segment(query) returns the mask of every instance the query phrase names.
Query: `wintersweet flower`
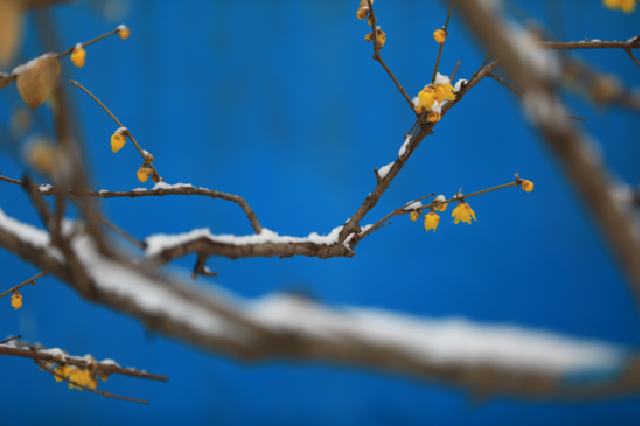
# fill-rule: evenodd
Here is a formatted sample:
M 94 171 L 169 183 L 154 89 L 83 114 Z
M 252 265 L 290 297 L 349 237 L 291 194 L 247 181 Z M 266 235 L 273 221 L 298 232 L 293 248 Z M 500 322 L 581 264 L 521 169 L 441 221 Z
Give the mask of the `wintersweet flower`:
M 17 291 L 19 290 L 14 290 L 11 299 L 11 303 L 15 310 L 19 309 L 22 305 L 22 295 Z
M 434 210 L 443 211 L 445 211 L 448 203 L 444 203 L 434 207 Z M 440 195 L 434 199 L 434 202 L 439 202 L 444 201 L 447 199 L 442 195 Z
M 444 43 L 446 39 L 447 34 L 445 30 L 442 28 L 434 31 L 433 36 L 435 41 L 439 43 Z
M 144 182 L 143 183 L 147 181 L 150 173 L 149 172 L 153 173 L 154 172 L 145 165 L 143 165 L 138 169 L 137 176 L 140 182 Z
M 472 219 L 477 220 L 475 216 L 475 212 L 471 208 L 463 199 L 456 207 L 452 212 L 452 217 L 454 217 L 454 223 L 457 224 L 461 222 L 461 221 L 470 224 L 472 223 Z
M 377 47 L 378 49 L 382 49 L 384 45 L 386 40 L 386 36 L 384 32 L 379 28 L 378 27 L 376 31 L 377 33 L 377 39 L 378 43 Z M 370 41 L 374 40 L 374 36 L 373 32 L 366 35 L 365 36 L 365 41 L 369 42 Z
M 526 180 L 521 184 L 521 188 L 527 192 L 531 192 L 533 190 L 534 184 L 530 181 Z
M 419 219 L 420 214 L 419 210 L 413 210 L 410 215 L 410 219 L 413 221 L 417 221 L 418 217 Z
M 440 219 L 440 218 L 434 211 L 430 211 L 429 213 L 425 215 L 425 230 L 428 231 L 432 230 L 435 232 L 438 226 Z
M 121 40 L 126 40 L 129 36 L 131 32 L 131 29 L 123 25 L 121 25 L 118 29 L 118 33 Z
M 630 13 L 635 12 L 636 0 L 603 0 L 604 5 L 609 8 L 614 10 L 621 9 L 625 13 Z
M 427 85 L 423 90 L 418 93 L 418 97 L 419 101 L 418 105 L 416 108 L 416 112 L 422 112 L 427 111 L 431 109 L 437 97 L 437 94 L 434 89 L 432 85 Z
M 125 145 L 126 141 L 126 137 L 122 131 L 116 131 L 111 137 L 111 142 L 112 152 L 115 153 L 118 151 Z
M 445 100 L 455 100 L 454 87 L 450 84 L 437 84 L 437 83 L 433 86 L 437 96 L 436 100 L 440 103 Z
M 428 113 L 427 118 L 429 122 L 433 122 L 434 123 L 438 122 L 441 118 L 441 114 L 437 112 L 433 112 L 433 111 Z
M 85 61 L 86 52 L 83 48 L 81 43 L 78 43 L 71 53 L 70 59 L 75 66 L 81 69 L 84 65 Z

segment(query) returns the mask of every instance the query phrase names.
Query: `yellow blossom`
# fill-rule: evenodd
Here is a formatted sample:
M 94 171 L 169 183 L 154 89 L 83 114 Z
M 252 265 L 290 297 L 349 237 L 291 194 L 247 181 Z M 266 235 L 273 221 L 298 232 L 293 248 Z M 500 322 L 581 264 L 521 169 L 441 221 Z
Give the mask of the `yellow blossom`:
M 131 32 L 131 29 L 126 27 L 120 27 L 118 33 L 121 40 L 126 40 L 129 36 Z
M 61 382 L 62 380 L 62 378 L 58 376 L 65 376 L 64 371 L 64 367 L 62 364 L 58 364 L 55 368 L 53 372 L 57 374 L 57 376 L 54 376 L 56 382 Z
M 461 201 L 452 212 L 452 217 L 454 217 L 454 223 L 457 224 L 461 221 L 470 224 L 472 223 L 472 219 L 477 220 L 475 216 L 475 212 L 471 208 L 465 201 Z
M 438 226 L 440 219 L 440 218 L 437 214 L 432 211 L 429 212 L 429 213 L 425 215 L 425 227 L 426 231 L 434 230 L 434 233 Z
M 114 133 L 111 137 L 111 142 L 112 152 L 116 153 L 119 150 L 125 145 L 126 141 L 126 137 L 123 132 L 117 132 Z
M 11 303 L 15 310 L 19 309 L 22 305 L 22 295 L 17 291 L 19 290 L 14 290 L 11 299 Z
M 439 43 L 444 43 L 446 38 L 447 33 L 446 33 L 444 29 L 441 28 L 434 31 L 433 36 L 435 41 Z
M 607 7 L 614 10 L 621 9 L 625 13 L 631 13 L 635 11 L 636 0 L 603 0 L 603 4 Z
M 152 171 L 143 165 L 138 169 L 137 176 L 140 182 L 146 182 L 148 179 L 149 175 L 147 171 Z
M 363 10 L 360 7 L 357 12 L 357 19 L 361 20 L 365 18 L 367 15 L 367 11 Z
M 427 85 L 423 90 L 418 93 L 418 97 L 419 101 L 418 105 L 415 112 L 421 112 L 426 111 L 431 109 L 437 97 L 437 95 L 435 91 L 431 85 Z
M 73 50 L 70 58 L 72 62 L 76 67 L 81 68 L 84 66 L 85 61 L 86 51 L 83 49 L 81 44 L 78 44 Z
M 410 219 L 413 221 L 417 221 L 418 217 L 419 219 L 420 214 L 419 210 L 413 210 L 410 215 Z
M 434 89 L 437 95 L 436 99 L 440 104 L 445 100 L 455 100 L 454 87 L 450 84 L 434 84 Z
M 441 117 L 441 114 L 436 112 L 432 112 L 429 112 L 427 116 L 428 121 L 435 123 L 439 121 Z
M 377 31 L 377 39 L 378 43 L 377 47 L 378 49 L 382 49 L 384 45 L 386 40 L 386 36 L 384 32 L 380 29 L 379 28 L 375 31 Z M 369 42 L 370 41 L 374 40 L 374 34 L 372 33 L 368 33 L 370 34 L 365 35 L 365 41 Z
M 447 203 L 444 203 L 434 207 L 435 210 L 441 211 L 445 211 L 447 207 Z
M 527 192 L 531 192 L 533 190 L 534 186 L 534 184 L 530 181 L 526 180 L 521 184 L 521 188 Z

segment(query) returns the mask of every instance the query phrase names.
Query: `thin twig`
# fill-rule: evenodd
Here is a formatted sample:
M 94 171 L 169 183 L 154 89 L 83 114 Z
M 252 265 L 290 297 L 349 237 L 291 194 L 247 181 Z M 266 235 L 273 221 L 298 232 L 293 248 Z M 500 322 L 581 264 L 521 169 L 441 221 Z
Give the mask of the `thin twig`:
M 41 368 L 45 370 L 51 374 L 55 377 L 59 378 L 68 383 L 75 386 L 80 388 L 103 396 L 106 398 L 110 398 L 128 401 L 137 403 L 148 404 L 148 400 L 127 397 L 111 394 L 110 392 L 100 391 L 78 383 L 71 380 L 63 376 L 56 373 L 41 362 L 37 359 L 33 359 Z
M 457 202 L 460 202 L 462 199 L 471 197 L 497 190 L 520 185 L 523 181 L 523 179 L 517 179 L 516 181 L 470 193 L 469 194 L 457 196 L 445 201 L 437 201 L 412 209 L 407 209 L 407 207 L 423 198 L 409 202 L 402 207 L 394 210 L 389 214 L 377 222 L 360 235 L 358 236 L 358 240 L 361 240 L 367 236 L 372 232 L 381 228 L 383 223 L 395 216 L 400 216 L 406 214 L 410 214 L 414 209 L 419 211 L 433 208 L 442 204 Z
M 630 49 L 625 49 L 625 50 L 628 55 L 635 63 L 638 67 L 640 67 L 640 63 L 633 54 Z
M 89 41 L 82 43 L 82 46 L 85 47 L 117 33 L 119 32 L 118 28 L 95 38 Z M 12 74 L 7 76 L 1 77 L 0 75 L 0 88 L 11 82 L 6 81 L 2 80 L 9 79 L 12 81 L 16 79 L 20 74 Z M 55 55 L 58 60 L 63 57 L 71 54 L 75 48 L 75 46 L 68 49 L 61 53 Z
M 440 44 L 437 59 L 435 65 L 433 74 L 432 78 L 432 82 L 435 82 L 438 70 L 442 52 L 445 43 L 444 41 Z M 443 28 L 446 35 L 447 31 L 448 23 L 452 13 L 453 3 L 454 0 L 451 0 L 449 9 L 445 25 Z M 446 42 L 446 37 L 445 40 Z
M 2 341 L 0 341 L 0 344 L 3 344 L 8 342 L 14 340 L 18 339 L 22 337 L 21 335 L 17 335 L 17 336 L 12 337 Z
M 30 284 L 35 285 L 35 280 L 43 276 L 49 272 L 45 271 L 40 273 L 29 279 L 23 282 L 0 294 L 0 299 L 10 294 L 15 290 Z
M 378 46 L 377 35 L 377 28 L 376 24 L 377 20 L 373 9 L 371 0 L 367 0 L 369 5 L 369 10 L 372 32 L 374 36 L 374 52 L 373 59 L 380 63 L 385 71 L 386 71 L 392 80 L 396 85 L 398 89 L 410 106 L 413 112 L 414 108 L 413 102 L 403 87 L 398 81 L 389 68 L 383 60 L 379 52 Z
M 258 235 L 262 229 L 257 217 L 244 198 L 239 196 L 205 188 L 183 187 L 177 188 L 163 188 L 144 190 L 120 191 L 109 191 L 103 190 L 97 191 L 85 190 L 80 193 L 72 194 L 77 197 L 97 197 L 104 198 L 127 197 L 131 198 L 149 196 L 182 195 L 192 196 L 190 195 L 207 196 L 214 199 L 218 198 L 238 204 L 241 208 L 250 222 L 252 227 Z M 40 190 L 41 195 L 51 196 L 60 192 L 58 188 L 49 187 L 46 191 Z M 21 181 L 0 175 L 0 181 L 21 185 L 25 184 Z M 32 184 L 35 189 L 39 189 L 40 185 Z
M 152 163 L 143 152 L 136 140 L 133 137 L 129 130 L 127 130 L 123 133 L 127 135 L 139 152 L 145 164 L 153 171 L 153 175 L 158 182 L 162 180 Z M 84 91 L 86 93 L 99 104 L 120 127 L 125 127 L 101 101 L 89 91 L 81 85 L 75 81 L 71 79 L 70 83 Z
M 456 64 L 450 78 L 450 82 L 454 82 L 453 81 L 458 70 L 461 64 L 461 63 L 460 59 Z

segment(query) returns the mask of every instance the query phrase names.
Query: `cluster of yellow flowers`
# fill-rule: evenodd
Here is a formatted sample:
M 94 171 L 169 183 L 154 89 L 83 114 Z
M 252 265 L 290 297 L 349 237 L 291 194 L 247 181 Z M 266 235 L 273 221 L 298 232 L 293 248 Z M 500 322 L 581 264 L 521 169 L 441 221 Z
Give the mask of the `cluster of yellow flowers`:
M 636 4 L 636 0 L 603 0 L 603 4 L 607 7 L 614 10 L 621 9 L 625 13 L 629 14 L 635 11 Z
M 439 224 L 440 218 L 435 212 L 435 210 L 441 211 L 445 211 L 447 207 L 447 203 L 444 196 L 440 195 L 433 201 L 442 203 L 433 207 L 429 213 L 425 214 L 425 219 L 424 223 L 426 232 L 432 230 L 435 232 Z M 477 220 L 474 211 L 464 199 L 460 198 L 460 202 L 454 209 L 452 212 L 452 216 L 454 219 L 454 224 L 458 224 L 461 222 L 472 224 L 472 220 Z M 522 189 L 527 192 L 531 192 L 534 186 L 531 181 L 525 180 L 520 183 Z M 417 221 L 420 215 L 420 209 L 416 209 L 411 212 L 410 217 L 411 221 Z
M 78 68 L 83 68 L 85 61 L 86 52 L 83 47 L 82 43 L 77 43 L 75 47 L 71 53 L 70 59 L 73 64 Z M 123 25 L 121 25 L 117 28 L 120 39 L 125 40 L 130 36 L 131 30 Z
M 92 374 L 88 368 L 82 368 L 64 363 L 59 363 L 54 370 L 56 382 L 62 382 L 63 380 L 60 376 L 64 377 L 77 384 L 69 383 L 69 388 L 72 389 L 83 390 L 83 388 L 77 385 L 87 386 L 91 389 L 97 389 L 98 381 L 95 374 Z M 107 376 L 103 374 L 96 375 L 105 383 L 107 380 Z
M 384 32 L 378 27 L 376 30 L 376 35 L 372 32 L 366 35 L 365 36 L 365 41 L 369 42 L 376 39 L 377 34 L 377 50 L 382 49 L 386 41 L 386 36 Z M 357 18 L 362 21 L 365 17 L 369 16 L 367 20 L 370 26 L 372 25 L 369 7 L 369 4 L 367 0 L 361 0 L 360 5 L 357 11 Z M 373 4 L 375 0 L 371 0 L 371 4 Z
M 439 105 L 445 100 L 455 100 L 454 87 L 449 83 L 436 83 L 438 82 L 424 86 L 426 87 L 418 93 L 418 104 L 416 108 L 416 113 L 421 113 L 425 111 L 429 111 L 427 118 L 430 122 L 437 122 L 440 120 L 441 116 L 440 112 L 435 111 L 431 111 L 435 102 Z

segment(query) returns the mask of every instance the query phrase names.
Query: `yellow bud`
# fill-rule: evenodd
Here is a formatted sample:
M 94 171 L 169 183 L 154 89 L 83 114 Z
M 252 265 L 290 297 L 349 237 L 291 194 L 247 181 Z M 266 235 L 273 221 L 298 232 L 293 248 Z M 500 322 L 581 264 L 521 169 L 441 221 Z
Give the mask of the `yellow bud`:
M 76 46 L 72 52 L 70 58 L 72 62 L 76 67 L 81 68 L 84 66 L 85 60 L 86 52 L 81 46 Z
M 148 179 L 149 175 L 147 172 L 147 170 L 151 170 L 143 166 L 141 167 L 140 167 L 137 173 L 137 176 L 140 182 L 146 182 Z
M 112 152 L 116 153 L 119 150 L 125 145 L 126 141 L 126 137 L 123 132 L 115 132 L 112 136 L 111 138 L 111 142 Z
M 443 211 L 445 211 L 447 207 L 447 203 L 444 203 L 439 205 L 435 207 L 434 206 L 434 210 Z
M 11 303 L 15 310 L 19 309 L 22 305 L 22 295 L 16 290 L 15 289 L 12 295 L 11 302 Z
M 413 210 L 410 215 L 410 219 L 413 221 L 417 221 L 420 215 L 420 212 L 417 210 Z
M 131 32 L 131 29 L 126 27 L 119 29 L 119 36 L 121 40 L 126 40 L 129 36 Z
M 367 16 L 367 12 L 359 8 L 357 12 L 357 19 L 361 20 L 365 18 Z
M 439 43 L 444 43 L 446 38 L 447 33 L 446 33 L 444 29 L 438 29 L 434 31 L 433 36 L 435 41 Z
M 370 34 L 365 35 L 365 41 L 370 42 L 373 38 L 373 33 L 368 33 Z
M 154 157 L 153 155 L 149 153 L 149 154 L 146 155 L 146 159 L 147 158 L 149 162 L 153 162 L 154 161 Z
M 441 118 L 441 114 L 436 112 L 432 112 L 429 112 L 427 116 L 428 121 L 435 123 L 439 121 Z
M 527 192 L 531 192 L 533 189 L 534 185 L 531 181 L 525 180 L 522 184 L 521 186 L 523 190 L 524 190 Z

